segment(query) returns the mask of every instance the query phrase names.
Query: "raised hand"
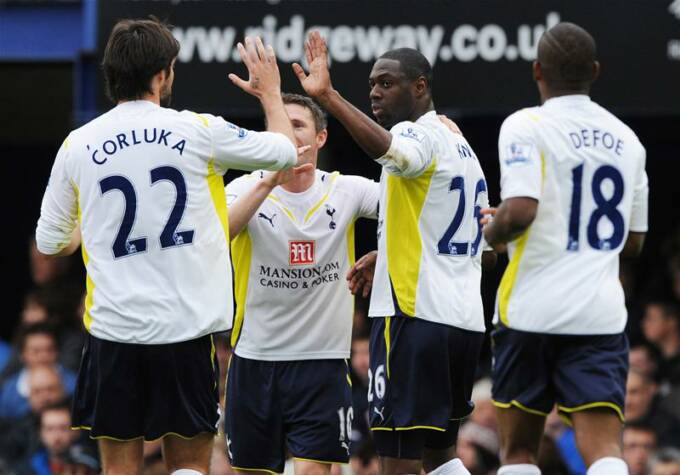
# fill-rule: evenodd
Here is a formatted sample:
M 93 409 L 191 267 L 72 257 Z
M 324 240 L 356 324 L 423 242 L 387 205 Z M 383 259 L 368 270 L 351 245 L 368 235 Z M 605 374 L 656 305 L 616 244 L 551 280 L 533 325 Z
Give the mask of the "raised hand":
M 247 81 L 242 79 L 233 73 L 229 73 L 229 79 L 237 86 L 246 92 L 260 99 L 264 96 L 273 94 L 279 95 L 281 91 L 280 85 L 281 80 L 276 58 L 273 48 L 269 44 L 265 47 L 260 38 L 245 37 L 245 47 L 242 43 L 238 43 L 237 47 L 242 60 L 248 69 L 249 77 Z
M 368 296 L 371 291 L 377 257 L 377 251 L 371 251 L 359 259 L 348 272 L 346 278 L 348 281 L 349 288 L 352 294 L 355 295 L 360 292 L 364 298 Z
M 309 74 L 306 74 L 303 68 L 297 62 L 292 65 L 293 69 L 303 88 L 308 95 L 314 98 L 325 95 L 332 90 L 329 70 L 328 65 L 328 57 L 326 43 L 318 31 L 312 31 L 309 34 L 305 47 L 306 58 L 309 66 Z

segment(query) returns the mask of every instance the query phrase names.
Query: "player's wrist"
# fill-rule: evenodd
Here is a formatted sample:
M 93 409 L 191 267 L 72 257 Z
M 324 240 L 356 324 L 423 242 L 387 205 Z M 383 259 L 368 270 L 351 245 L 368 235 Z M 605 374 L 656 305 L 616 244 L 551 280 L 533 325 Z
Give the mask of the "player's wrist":
M 276 183 L 276 179 L 273 174 L 267 175 L 263 179 L 259 181 L 257 186 L 263 191 L 267 193 L 271 192 L 277 185 Z
M 317 94 L 315 98 L 321 105 L 325 107 L 341 98 L 340 94 L 331 85 L 326 89 Z
M 259 99 L 264 107 L 267 107 L 273 105 L 283 104 L 282 98 L 282 94 L 280 88 L 271 88 L 273 89 L 264 91 L 260 94 Z

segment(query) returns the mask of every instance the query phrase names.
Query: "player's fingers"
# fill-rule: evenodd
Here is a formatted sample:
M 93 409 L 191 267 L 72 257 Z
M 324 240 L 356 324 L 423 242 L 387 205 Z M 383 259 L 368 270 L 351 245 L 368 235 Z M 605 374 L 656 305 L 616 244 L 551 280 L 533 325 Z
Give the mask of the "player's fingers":
M 237 45 L 237 49 L 242 60 L 248 69 L 250 69 L 250 59 L 246 50 L 245 46 L 241 43 L 239 42 Z
M 307 76 L 303 68 L 297 63 L 293 63 L 292 66 L 293 71 L 296 76 L 300 82 L 303 82 L 307 77 Z
M 462 135 L 462 133 L 460 129 L 457 124 L 446 116 L 444 115 L 438 115 L 439 120 L 445 125 L 446 125 L 449 130 L 455 133 Z
M 254 66 L 259 60 L 258 54 L 256 50 L 255 43 L 251 37 L 245 37 L 245 48 L 248 58 L 250 62 L 251 66 Z
M 480 221 L 479 221 L 482 226 L 484 226 L 490 223 L 491 221 L 492 220 L 488 217 L 483 217 L 485 218 L 481 218 Z
M 297 148 L 298 154 L 299 155 L 301 155 L 308 151 L 311 147 L 311 145 L 306 145 Z
M 318 34 L 317 31 L 311 31 L 309 35 L 309 41 L 310 51 L 315 59 L 318 55 L 317 38 Z
M 311 65 L 312 61 L 313 61 L 314 57 L 310 40 L 308 39 L 305 43 L 305 53 L 308 64 L 309 65 Z
M 265 51 L 266 56 L 266 60 L 269 62 L 276 63 L 276 55 L 274 50 L 272 46 L 271 45 L 267 45 Z
M 309 163 L 308 163 L 293 168 L 293 173 L 294 175 L 298 175 L 309 172 L 309 171 L 313 170 L 313 165 Z
M 318 38 L 320 46 L 320 53 L 325 57 L 327 54 L 327 46 L 326 41 L 319 33 L 318 36 Z
M 369 296 L 372 289 L 372 283 L 370 282 L 368 282 L 364 285 L 362 295 L 365 299 L 366 298 Z
M 235 74 L 231 72 L 228 76 L 230 80 L 231 80 L 233 84 L 247 92 L 250 92 L 251 90 L 250 86 L 248 82 L 242 79 Z
M 497 208 L 490 207 L 488 208 L 482 208 L 479 212 L 483 215 L 488 215 L 492 216 L 496 214 L 497 210 Z
M 255 38 L 255 47 L 260 61 L 264 62 L 267 60 L 267 56 L 264 44 L 263 44 L 262 40 L 259 36 Z

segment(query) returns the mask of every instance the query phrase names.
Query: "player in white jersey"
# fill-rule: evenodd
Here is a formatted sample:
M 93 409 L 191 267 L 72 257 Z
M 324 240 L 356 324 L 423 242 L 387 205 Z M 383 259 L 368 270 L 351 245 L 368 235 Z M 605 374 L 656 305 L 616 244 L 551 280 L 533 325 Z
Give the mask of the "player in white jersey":
M 381 460 L 381 473 L 419 473 L 422 467 L 426 472 L 458 474 L 468 473 L 459 459 L 454 458 L 459 420 L 472 411 L 471 389 L 485 327 L 480 292 L 482 242 L 480 212 L 488 201 L 484 176 L 476 156 L 462 135 L 451 132 L 436 116 L 431 93 L 432 71 L 428 60 L 416 50 L 404 48 L 385 53 L 374 65 L 369 78 L 371 104 L 377 123 L 345 101 L 331 85 L 325 43 L 317 32 L 312 32 L 307 48 L 310 76 L 297 64 L 294 69 L 305 90 L 341 122 L 367 154 L 383 166 L 378 229 L 378 254 L 369 313 L 373 320 L 371 340 L 369 398 L 370 424 Z
M 57 154 L 37 225 L 37 246 L 44 255 L 67 254 L 71 233 L 78 222 L 82 233 L 82 250 L 87 276 L 84 323 L 88 333 L 74 399 L 74 427 L 87 429 L 99 442 L 105 473 L 141 473 L 143 440 L 162 438 L 166 463 L 170 472 L 186 474 L 208 473 L 213 436 L 218 419 L 217 372 L 211 333 L 227 330 L 232 317 L 231 270 L 228 242 L 228 218 L 222 176 L 228 168 L 280 170 L 295 165 L 297 157 L 293 131 L 281 100 L 280 80 L 273 51 L 250 39 L 238 47 L 251 76 L 248 82 L 232 75 L 232 81 L 261 100 L 271 133 L 244 130 L 217 117 L 161 107 L 170 97 L 179 45 L 165 25 L 151 20 L 123 20 L 114 27 L 104 53 L 103 67 L 109 96 L 117 106 L 70 134 Z
M 354 223 L 357 218 L 377 218 L 379 184 L 359 176 L 348 176 L 316 170 L 317 154 L 327 140 L 326 119 L 321 108 L 308 97 L 285 93 L 283 98 L 299 147 L 311 146 L 302 158 L 309 164 L 307 171 L 293 177 L 291 171 L 274 173 L 261 171 L 235 179 L 227 186 L 236 288 L 237 309 L 232 338 L 234 353 L 229 367 L 225 418 L 230 460 L 237 471 L 283 472 L 287 449 L 293 457 L 297 474 L 330 473 L 330 463 L 348 463 L 352 418 L 351 389 L 346 360 L 350 353 L 354 301 L 343 279 L 354 262 Z
M 502 202 L 498 209 L 483 211 L 495 216 L 483 231 L 491 246 L 507 246 L 511 258 L 497 293 L 497 328 L 494 334 L 494 400 L 498 408 L 503 466 L 498 475 L 540 475 L 535 462 L 546 416 L 556 403 L 558 411 L 572 421 L 578 446 L 591 475 L 618 475 L 627 473 L 620 446 L 629 347 L 624 332 L 627 315 L 619 276 L 619 254 L 635 255 L 640 251 L 647 226 L 647 179 L 645 171 L 645 151 L 634 133 L 620 120 L 590 99 L 589 90 L 599 71 L 593 38 L 579 26 L 564 22 L 547 31 L 540 40 L 533 69 L 543 105 L 515 112 L 504 121 L 499 138 Z

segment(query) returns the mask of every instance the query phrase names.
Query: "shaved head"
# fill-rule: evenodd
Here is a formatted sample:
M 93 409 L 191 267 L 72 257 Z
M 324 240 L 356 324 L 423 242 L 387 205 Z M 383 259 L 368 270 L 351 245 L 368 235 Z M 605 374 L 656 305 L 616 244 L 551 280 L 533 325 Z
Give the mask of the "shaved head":
M 540 66 L 541 78 L 550 89 L 556 92 L 575 91 L 588 91 L 592 82 L 596 79 L 598 72 L 598 65 L 596 59 L 596 44 L 592 36 L 584 29 L 573 23 L 564 22 L 558 24 L 543 34 L 539 42 L 537 60 Z

